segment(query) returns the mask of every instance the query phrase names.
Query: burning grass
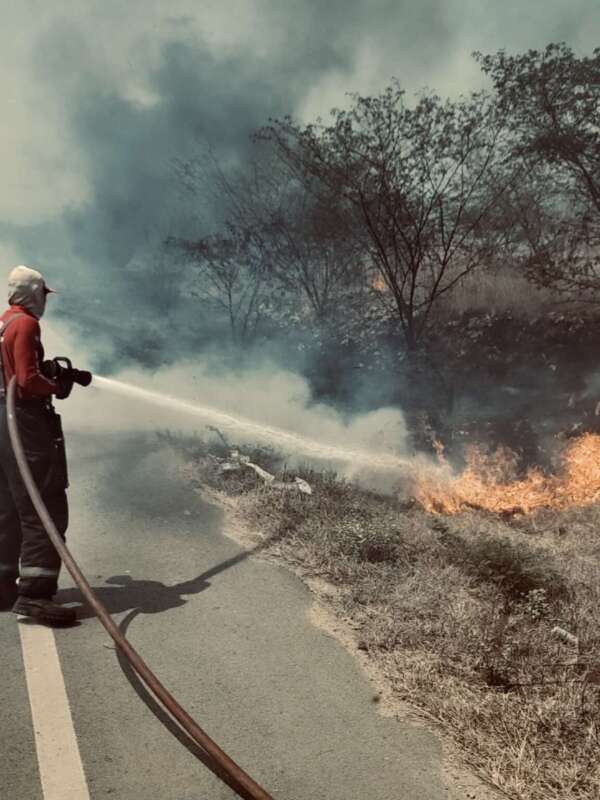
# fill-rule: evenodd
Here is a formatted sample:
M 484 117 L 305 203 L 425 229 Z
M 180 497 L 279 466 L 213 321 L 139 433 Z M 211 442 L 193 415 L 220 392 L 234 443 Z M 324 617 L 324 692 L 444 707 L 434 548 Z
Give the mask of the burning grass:
M 568 508 L 590 506 L 596 503 L 600 497 L 600 435 L 590 433 L 573 440 L 565 447 L 559 474 L 548 476 L 538 468 L 532 468 L 523 479 L 515 479 L 517 460 L 515 454 L 503 448 L 489 455 L 475 446 L 469 450 L 466 469 L 457 476 L 442 462 L 446 469 L 438 472 L 431 471 L 421 477 L 417 484 L 416 496 L 426 510 L 439 513 L 454 514 L 470 508 L 483 509 L 498 513 L 508 513 L 519 512 L 527 514 L 545 508 L 564 510 Z
M 341 618 L 350 622 L 361 650 L 365 651 L 395 695 L 440 724 L 459 746 L 467 762 L 511 797 L 532 800 L 600 800 L 599 732 L 600 720 L 600 506 L 592 503 L 600 485 L 599 437 L 584 437 L 568 445 L 561 472 L 553 478 L 536 473 L 514 482 L 505 459 L 493 479 L 476 475 L 474 461 L 454 485 L 454 494 L 440 494 L 439 486 L 427 496 L 445 502 L 435 513 L 363 490 L 326 475 L 305 474 L 315 491 L 312 496 L 272 490 L 249 477 L 220 476 L 200 458 L 196 460 L 196 475 L 222 490 L 237 493 L 242 517 L 263 534 L 265 547 L 306 576 L 317 577 L 337 588 L 328 598 Z M 532 514 L 503 516 L 473 509 L 473 505 L 499 512 L 517 507 Z M 556 627 L 573 635 L 557 635 Z

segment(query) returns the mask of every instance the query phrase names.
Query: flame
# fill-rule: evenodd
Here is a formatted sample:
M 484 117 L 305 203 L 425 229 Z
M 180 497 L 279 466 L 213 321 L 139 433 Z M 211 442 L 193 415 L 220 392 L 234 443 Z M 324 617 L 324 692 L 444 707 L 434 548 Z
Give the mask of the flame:
M 373 278 L 371 284 L 371 288 L 380 293 L 386 292 L 387 288 L 384 278 L 380 274 L 376 274 Z
M 442 469 L 436 473 L 431 471 L 421 476 L 417 483 L 416 497 L 426 510 L 437 513 L 455 514 L 470 508 L 483 509 L 502 514 L 522 513 L 527 514 L 543 508 L 564 509 L 591 505 L 600 499 L 600 434 L 583 434 L 568 444 L 563 452 L 559 471 L 554 475 L 548 475 L 538 468 L 532 468 L 523 479 L 514 478 L 518 458 L 509 450 L 501 449 L 490 455 L 477 448 L 470 449 L 465 470 L 457 476 L 445 462 L 442 448 L 438 449 L 438 460 Z

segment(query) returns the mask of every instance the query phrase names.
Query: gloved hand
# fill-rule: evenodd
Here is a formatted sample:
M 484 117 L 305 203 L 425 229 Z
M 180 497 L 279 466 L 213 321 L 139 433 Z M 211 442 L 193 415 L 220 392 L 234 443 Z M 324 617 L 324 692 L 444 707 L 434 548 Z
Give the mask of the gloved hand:
M 66 372 L 61 374 L 55 379 L 57 386 L 57 390 L 55 393 L 56 399 L 64 399 L 68 398 L 72 390 L 74 383 L 73 376 Z
M 55 393 L 56 399 L 66 399 L 71 393 L 73 386 L 73 381 L 72 377 L 67 370 L 62 369 L 58 363 L 53 360 L 45 360 L 41 366 L 41 371 L 44 376 L 54 381 L 58 387 Z

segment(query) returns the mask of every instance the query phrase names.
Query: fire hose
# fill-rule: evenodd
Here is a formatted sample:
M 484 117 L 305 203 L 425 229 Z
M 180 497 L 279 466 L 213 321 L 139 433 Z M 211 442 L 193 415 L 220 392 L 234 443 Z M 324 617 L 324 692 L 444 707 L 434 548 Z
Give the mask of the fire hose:
M 147 665 L 118 627 L 105 607 L 98 599 L 57 529 L 39 492 L 31 471 L 21 442 L 16 413 L 16 381 L 14 376 L 9 383 L 7 399 L 9 435 L 19 470 L 32 503 L 52 543 L 81 592 L 116 645 L 127 659 L 139 677 L 162 705 L 206 756 L 203 763 L 239 796 L 245 800 L 273 800 L 270 794 L 259 785 L 220 748 L 173 697 Z

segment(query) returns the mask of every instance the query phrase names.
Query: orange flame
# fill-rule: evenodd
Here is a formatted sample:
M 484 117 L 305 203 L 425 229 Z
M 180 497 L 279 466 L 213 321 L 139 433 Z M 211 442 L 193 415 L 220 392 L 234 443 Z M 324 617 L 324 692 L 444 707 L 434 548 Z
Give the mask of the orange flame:
M 384 293 L 387 288 L 384 278 L 380 274 L 376 274 L 373 278 L 371 284 L 371 288 L 380 293 Z
M 426 510 L 437 513 L 455 514 L 470 508 L 483 509 L 498 513 L 530 513 L 543 508 L 563 509 L 590 505 L 600 499 L 600 435 L 584 434 L 567 445 L 563 454 L 561 468 L 556 475 L 546 475 L 538 468 L 532 468 L 523 479 L 510 479 L 515 474 L 516 462 L 515 454 L 502 449 L 490 456 L 475 448 L 469 450 L 466 469 L 460 474 L 453 474 L 445 461 L 442 453 L 438 450 L 438 459 L 445 468 L 440 475 L 430 471 L 422 476 L 418 483 L 416 497 Z

